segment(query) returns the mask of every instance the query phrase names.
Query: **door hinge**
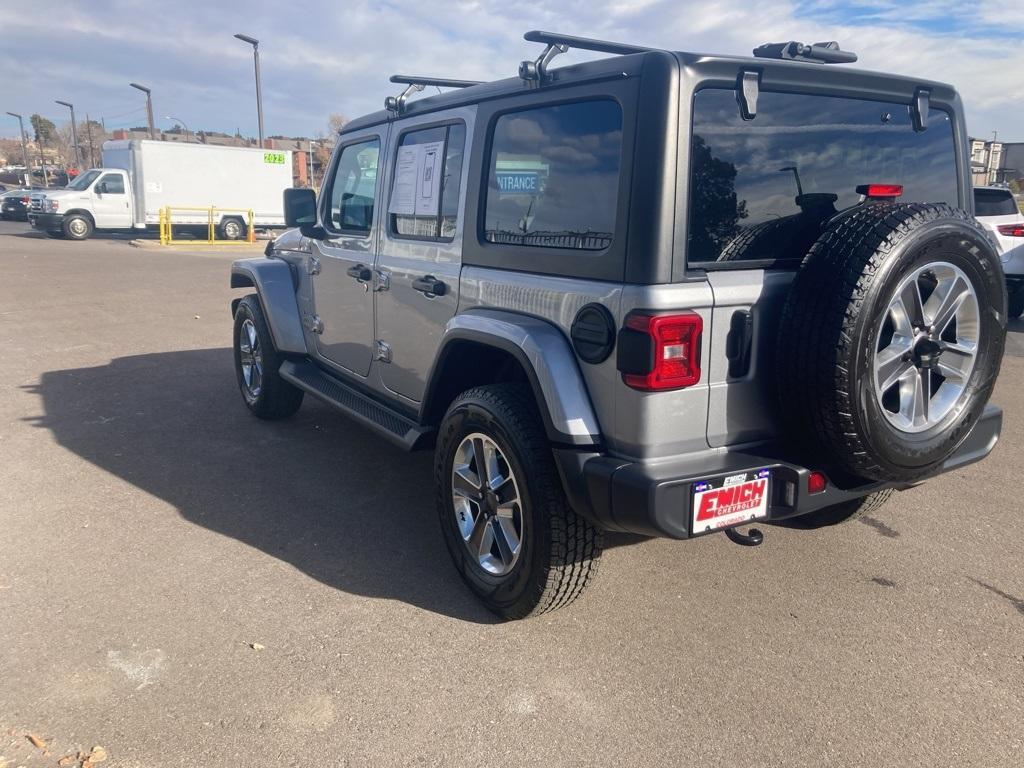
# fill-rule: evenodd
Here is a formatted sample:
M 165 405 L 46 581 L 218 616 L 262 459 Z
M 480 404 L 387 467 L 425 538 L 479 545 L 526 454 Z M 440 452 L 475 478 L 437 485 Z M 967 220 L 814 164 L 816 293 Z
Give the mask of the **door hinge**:
M 383 341 L 377 339 L 376 344 L 376 348 L 375 359 L 382 362 L 390 363 L 392 359 L 392 351 L 390 345 Z
M 319 259 L 315 256 L 310 256 L 310 257 L 307 263 L 307 268 L 308 274 L 312 275 L 316 275 L 320 274 L 321 270 L 321 264 Z
M 324 325 L 320 317 L 316 315 L 311 316 L 306 316 L 306 329 L 312 333 L 322 334 L 324 329 Z

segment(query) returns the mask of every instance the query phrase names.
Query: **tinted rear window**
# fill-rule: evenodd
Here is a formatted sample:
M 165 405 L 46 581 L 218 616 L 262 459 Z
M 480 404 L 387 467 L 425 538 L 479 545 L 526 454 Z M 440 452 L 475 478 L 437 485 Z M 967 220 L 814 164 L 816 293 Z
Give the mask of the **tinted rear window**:
M 601 251 L 612 243 L 616 216 L 622 136 L 622 112 L 618 103 L 610 100 L 595 100 L 537 108 L 501 115 L 494 125 L 486 206 L 484 240 L 494 243 Z
M 975 216 L 997 216 L 1017 214 L 1021 213 L 1012 194 L 1009 190 L 974 189 Z
M 905 189 L 900 201 L 958 203 L 957 165 L 951 118 L 942 110 L 930 109 L 927 131 L 914 132 L 907 105 L 819 96 L 765 92 L 759 95 L 756 119 L 747 122 L 741 119 L 734 90 L 705 89 L 694 95 L 688 261 L 691 267 L 710 268 L 734 261 L 771 261 L 778 266 L 798 264 L 820 233 L 823 222 L 861 200 L 855 188 L 868 183 L 901 184 Z

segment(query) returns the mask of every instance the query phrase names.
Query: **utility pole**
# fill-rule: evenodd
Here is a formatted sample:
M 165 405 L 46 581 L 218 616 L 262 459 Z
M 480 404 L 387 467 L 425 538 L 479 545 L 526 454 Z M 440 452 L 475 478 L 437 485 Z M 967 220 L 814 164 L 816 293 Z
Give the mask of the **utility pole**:
M 19 123 L 21 143 L 23 154 L 23 161 L 25 165 L 25 182 L 26 186 L 31 187 L 31 169 L 28 155 L 26 138 L 23 123 L 22 115 L 8 111 L 7 114 L 18 119 Z
M 152 140 L 156 140 L 153 112 L 152 108 L 151 89 L 145 86 L 135 83 L 129 83 L 130 86 L 145 93 L 146 95 L 146 102 L 148 126 L 149 133 Z
M 252 37 L 239 33 L 234 35 L 234 37 L 253 46 L 255 74 L 256 94 L 257 103 L 258 121 L 259 145 L 262 150 L 264 147 L 264 131 L 261 88 L 259 48 L 259 41 Z
M 87 122 L 86 120 L 87 135 L 89 147 L 89 163 L 90 167 L 95 167 L 94 145 L 91 133 L 91 121 L 88 113 L 86 114 Z
M 75 119 L 74 108 L 71 103 L 59 100 L 55 100 L 55 103 L 69 108 L 71 116 L 72 138 L 74 146 L 76 167 L 80 172 L 82 168 L 81 158 L 77 135 L 77 128 Z

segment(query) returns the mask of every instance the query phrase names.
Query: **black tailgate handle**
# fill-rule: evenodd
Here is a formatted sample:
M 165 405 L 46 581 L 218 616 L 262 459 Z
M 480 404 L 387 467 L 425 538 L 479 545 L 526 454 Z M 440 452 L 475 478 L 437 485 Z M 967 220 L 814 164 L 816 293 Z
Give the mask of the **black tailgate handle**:
M 752 313 L 748 310 L 737 310 L 730 318 L 730 328 L 726 341 L 726 356 L 729 361 L 728 374 L 729 378 L 741 378 L 749 374 L 752 348 L 753 330 L 753 320 Z

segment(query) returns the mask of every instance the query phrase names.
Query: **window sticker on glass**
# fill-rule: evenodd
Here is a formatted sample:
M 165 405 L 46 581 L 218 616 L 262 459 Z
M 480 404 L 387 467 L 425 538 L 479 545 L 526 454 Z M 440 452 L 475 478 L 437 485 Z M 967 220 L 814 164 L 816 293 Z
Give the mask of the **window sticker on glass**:
M 437 141 L 428 143 L 400 147 L 397 156 L 395 181 L 388 213 L 402 215 L 429 216 L 437 216 L 440 209 L 441 167 L 444 157 L 444 141 Z

